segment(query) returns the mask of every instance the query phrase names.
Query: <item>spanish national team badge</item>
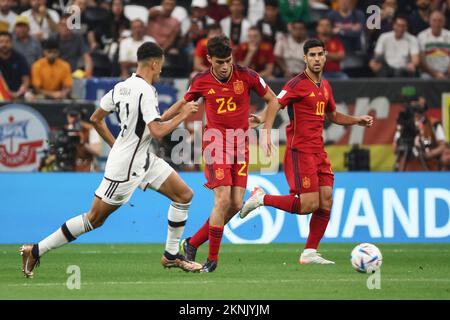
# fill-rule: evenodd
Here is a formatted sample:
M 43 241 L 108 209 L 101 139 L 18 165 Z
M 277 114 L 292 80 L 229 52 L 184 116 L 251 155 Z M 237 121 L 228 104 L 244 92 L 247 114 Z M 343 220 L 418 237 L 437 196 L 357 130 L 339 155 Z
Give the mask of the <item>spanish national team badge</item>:
M 239 80 L 238 80 L 234 82 L 233 81 L 233 86 L 235 94 L 242 94 L 244 91 L 244 86 L 243 81 Z
M 218 180 L 222 180 L 224 177 L 224 170 L 222 168 L 218 168 L 217 170 L 216 168 L 215 175 L 216 179 Z
M 324 89 L 324 95 L 326 100 L 328 100 L 329 96 L 328 90 L 325 88 Z
M 311 185 L 309 177 L 304 177 L 303 176 L 302 181 L 303 188 L 307 189 L 310 188 Z

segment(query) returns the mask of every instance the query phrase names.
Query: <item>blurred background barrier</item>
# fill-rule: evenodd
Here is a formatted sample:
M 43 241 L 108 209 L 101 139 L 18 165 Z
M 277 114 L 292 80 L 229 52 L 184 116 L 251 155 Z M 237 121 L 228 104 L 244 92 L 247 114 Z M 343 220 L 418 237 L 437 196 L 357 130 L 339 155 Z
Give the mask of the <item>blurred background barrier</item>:
M 333 209 L 324 242 L 450 242 L 450 173 L 336 173 Z M 0 178 L 0 224 L 2 228 L 0 243 L 33 243 L 57 229 L 66 220 L 89 209 L 96 189 L 102 178 L 102 174 L 90 173 L 1 173 Z M 76 242 L 83 243 L 162 243 L 166 240 L 168 199 L 152 191 L 137 190 L 130 201 L 112 215 L 102 228 L 82 237 Z M 236 216 L 226 227 L 224 241 L 236 243 L 304 242 L 308 234 L 309 216 L 292 215 L 272 208 L 260 208 L 243 220 Z M 199 228 L 207 218 L 213 205 L 213 195 L 211 191 L 203 187 L 204 178 L 202 173 L 181 173 L 182 177 L 195 193 L 184 235 L 189 236 Z M 283 174 L 269 175 L 249 175 L 248 191 L 259 185 L 271 194 L 287 194 L 288 188 Z

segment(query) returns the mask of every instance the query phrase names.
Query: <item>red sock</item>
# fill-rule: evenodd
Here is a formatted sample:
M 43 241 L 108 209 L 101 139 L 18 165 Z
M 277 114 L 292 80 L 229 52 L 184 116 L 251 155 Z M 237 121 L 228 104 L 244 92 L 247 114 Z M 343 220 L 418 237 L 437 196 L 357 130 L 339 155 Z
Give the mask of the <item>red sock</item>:
M 189 240 L 189 244 L 197 248 L 202 245 L 202 244 L 208 240 L 209 232 L 209 218 L 205 223 Z
M 308 238 L 304 249 L 317 249 L 320 242 L 326 230 L 330 217 L 330 210 L 324 209 L 319 209 L 315 211 L 312 215 L 310 222 L 310 230 Z
M 208 260 L 214 260 L 217 264 L 218 260 L 218 255 L 220 247 L 223 231 L 224 227 L 222 226 L 209 226 L 209 249 Z
M 265 195 L 264 198 L 264 205 L 265 205 L 277 208 L 283 210 L 287 212 L 299 214 L 301 213 L 301 202 L 300 197 L 296 197 L 293 195 L 278 196 L 270 195 Z

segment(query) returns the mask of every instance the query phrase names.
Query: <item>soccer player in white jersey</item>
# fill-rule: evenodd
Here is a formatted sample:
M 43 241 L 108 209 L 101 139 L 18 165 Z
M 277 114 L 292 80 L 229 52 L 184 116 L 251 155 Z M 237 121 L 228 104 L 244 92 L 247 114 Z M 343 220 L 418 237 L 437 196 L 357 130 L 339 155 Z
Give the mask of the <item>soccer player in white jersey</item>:
M 108 216 L 129 200 L 136 188 L 146 189 L 151 188 L 166 196 L 172 200 L 168 213 L 169 226 L 165 250 L 160 263 L 165 267 L 177 267 L 187 271 L 199 271 L 203 265 L 185 259 L 179 252 L 179 243 L 187 218 L 193 192 L 173 169 L 163 160 L 148 151 L 152 137 L 159 139 L 170 133 L 191 114 L 197 112 L 199 106 L 194 102 L 182 106 L 175 104 L 160 117 L 158 106 L 157 93 L 152 84 L 159 78 L 164 60 L 163 50 L 156 43 L 146 42 L 140 46 L 137 52 L 138 64 L 136 74 L 118 84 L 101 99 L 100 106 L 91 116 L 91 120 L 101 137 L 112 147 L 107 160 L 104 177 L 97 190 L 90 210 L 67 221 L 56 231 L 38 243 L 23 245 L 20 249 L 23 265 L 23 272 L 26 277 L 33 277 L 33 268 L 39 264 L 40 257 L 49 251 L 74 240 L 83 234 L 99 227 L 104 223 Z M 121 130 L 116 140 L 107 127 L 104 118 L 112 112 L 116 112 L 121 123 Z

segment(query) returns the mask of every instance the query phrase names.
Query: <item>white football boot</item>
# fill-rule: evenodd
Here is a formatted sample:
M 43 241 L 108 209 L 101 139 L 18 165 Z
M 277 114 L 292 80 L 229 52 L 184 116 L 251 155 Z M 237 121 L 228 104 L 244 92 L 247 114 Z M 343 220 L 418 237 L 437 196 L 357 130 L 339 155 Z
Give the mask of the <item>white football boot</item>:
M 323 264 L 327 265 L 331 264 L 335 264 L 335 262 L 328 260 L 327 260 L 320 256 L 322 255 L 318 253 L 317 254 L 316 250 L 311 249 L 307 249 L 300 255 L 299 262 L 301 264 Z
M 264 204 L 264 201 L 263 201 L 265 193 L 261 188 L 257 187 L 255 187 L 251 194 L 251 195 L 244 204 L 240 212 L 240 218 L 245 218 L 250 212 Z

